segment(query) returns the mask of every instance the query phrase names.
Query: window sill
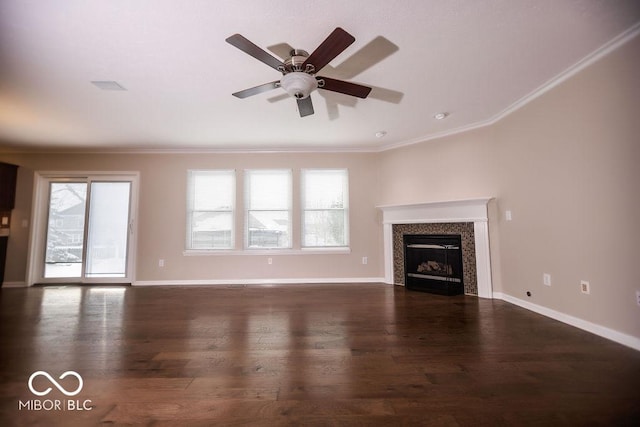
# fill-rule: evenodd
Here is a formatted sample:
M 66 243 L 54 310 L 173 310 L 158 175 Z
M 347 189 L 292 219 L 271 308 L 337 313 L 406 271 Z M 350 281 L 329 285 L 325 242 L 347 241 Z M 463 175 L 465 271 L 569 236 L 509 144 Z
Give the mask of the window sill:
M 222 250 L 183 250 L 183 256 L 254 256 L 267 255 L 271 256 L 282 255 L 322 255 L 345 254 L 351 253 L 350 247 L 330 247 L 326 248 L 311 248 L 289 249 L 248 249 L 240 250 L 236 249 Z

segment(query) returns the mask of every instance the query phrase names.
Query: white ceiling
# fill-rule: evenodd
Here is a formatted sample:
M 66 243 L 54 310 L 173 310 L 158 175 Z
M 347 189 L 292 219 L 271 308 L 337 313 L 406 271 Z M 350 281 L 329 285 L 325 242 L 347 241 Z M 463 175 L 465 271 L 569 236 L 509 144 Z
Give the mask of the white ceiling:
M 637 32 L 640 15 L 639 0 L 399 0 L 324 0 L 320 1 L 262 0 L 103 0 L 1 0 L 0 5 L 0 148 L 94 150 L 117 149 L 239 150 L 376 150 L 426 139 L 491 122 L 624 33 Z M 239 100 L 230 93 L 278 79 L 281 74 L 225 42 L 226 37 L 238 32 L 265 50 L 276 51 L 284 44 L 312 52 L 337 25 L 347 30 L 357 40 L 319 74 L 374 87 L 367 100 L 321 90 L 312 93 L 315 115 L 300 119 L 295 102 L 280 89 Z M 126 91 L 103 91 L 89 82 L 99 80 L 117 81 Z M 451 114 L 440 122 L 431 117 L 442 110 Z M 375 138 L 378 130 L 387 132 L 385 138 Z

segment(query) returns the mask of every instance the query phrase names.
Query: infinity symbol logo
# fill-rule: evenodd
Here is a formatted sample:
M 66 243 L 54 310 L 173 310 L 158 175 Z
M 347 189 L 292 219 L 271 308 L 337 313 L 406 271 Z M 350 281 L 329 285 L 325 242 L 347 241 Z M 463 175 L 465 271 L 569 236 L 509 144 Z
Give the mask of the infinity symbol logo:
M 73 391 L 68 391 L 64 388 L 48 373 L 44 371 L 35 371 L 30 377 L 28 383 L 29 388 L 32 393 L 38 396 L 43 396 L 49 394 L 53 389 L 50 387 L 43 391 L 38 391 L 34 389 L 33 384 L 33 380 L 38 376 L 43 376 L 47 378 L 58 390 L 67 396 L 74 396 L 78 394 L 83 387 L 83 379 L 77 372 L 73 371 L 66 371 L 59 377 L 60 381 L 68 376 L 73 376 L 78 379 L 79 384 L 77 389 Z

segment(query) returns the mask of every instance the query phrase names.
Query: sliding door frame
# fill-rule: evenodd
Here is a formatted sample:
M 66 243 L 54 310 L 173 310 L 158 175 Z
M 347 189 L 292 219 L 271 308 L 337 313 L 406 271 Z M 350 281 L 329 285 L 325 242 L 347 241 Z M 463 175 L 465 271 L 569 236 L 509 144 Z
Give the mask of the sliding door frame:
M 36 171 L 34 175 L 34 189 L 31 212 L 32 224 L 30 231 L 27 265 L 26 284 L 30 286 L 41 283 L 52 284 L 61 283 L 103 284 L 114 283 L 134 283 L 137 248 L 137 238 L 138 192 L 140 173 L 128 171 Z M 125 277 L 103 278 L 105 277 L 93 278 L 82 277 L 72 278 L 44 278 L 44 263 L 47 237 L 50 182 L 57 180 L 63 181 L 85 180 L 89 186 L 91 182 L 131 182 L 130 195 L 126 272 Z M 87 200 L 88 205 L 91 200 Z

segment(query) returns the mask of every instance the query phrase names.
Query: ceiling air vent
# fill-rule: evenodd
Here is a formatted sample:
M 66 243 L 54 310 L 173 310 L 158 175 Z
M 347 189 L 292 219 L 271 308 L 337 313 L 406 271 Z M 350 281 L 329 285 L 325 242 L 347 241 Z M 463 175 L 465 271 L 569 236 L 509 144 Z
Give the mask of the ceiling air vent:
M 97 87 L 102 90 L 117 91 L 126 91 L 126 88 L 125 88 L 115 81 L 91 81 L 91 83 Z

